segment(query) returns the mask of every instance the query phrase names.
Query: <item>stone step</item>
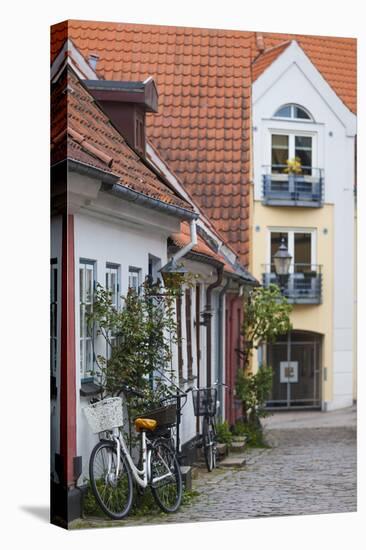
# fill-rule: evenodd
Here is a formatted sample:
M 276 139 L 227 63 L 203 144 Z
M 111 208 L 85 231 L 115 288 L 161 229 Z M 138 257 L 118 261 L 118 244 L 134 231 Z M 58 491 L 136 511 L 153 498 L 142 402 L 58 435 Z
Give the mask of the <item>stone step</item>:
M 184 487 L 188 490 L 192 490 L 192 467 L 190 466 L 180 466 L 181 474 Z
M 245 455 L 244 455 L 237 452 L 232 454 L 230 452 L 229 454 L 224 460 L 220 461 L 219 466 L 219 467 L 228 468 L 242 467 L 246 465 L 246 460 Z

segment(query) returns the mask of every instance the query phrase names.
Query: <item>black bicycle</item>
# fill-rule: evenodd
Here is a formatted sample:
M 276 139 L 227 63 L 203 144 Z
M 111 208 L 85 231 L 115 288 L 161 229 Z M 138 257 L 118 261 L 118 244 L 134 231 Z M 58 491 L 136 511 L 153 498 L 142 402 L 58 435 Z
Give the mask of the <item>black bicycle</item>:
M 206 388 L 195 388 L 192 390 L 193 394 L 193 398 L 194 412 L 195 416 L 203 416 L 202 431 L 202 444 L 206 466 L 208 471 L 211 472 L 216 466 L 216 456 L 217 452 L 216 441 L 216 431 L 215 418 L 218 400 L 217 399 L 217 387 L 210 387 Z

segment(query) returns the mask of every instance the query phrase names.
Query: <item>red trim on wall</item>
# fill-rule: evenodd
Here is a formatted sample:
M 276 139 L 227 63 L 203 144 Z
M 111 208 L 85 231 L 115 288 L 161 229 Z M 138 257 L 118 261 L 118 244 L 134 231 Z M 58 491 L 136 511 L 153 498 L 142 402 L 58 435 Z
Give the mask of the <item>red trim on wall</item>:
M 242 366 L 242 361 L 237 351 L 242 347 L 241 325 L 243 321 L 242 300 L 239 296 L 227 294 L 226 299 L 226 380 L 228 385 L 228 389 L 225 410 L 226 418 L 232 426 L 241 415 L 241 411 L 235 398 L 235 388 L 237 372 L 238 368 Z
M 68 486 L 75 484 L 73 460 L 76 455 L 76 370 L 75 337 L 75 280 L 74 239 L 74 219 L 73 215 L 64 214 L 62 224 L 62 277 L 61 300 L 61 378 L 60 401 L 60 452 L 63 464 L 64 483 Z

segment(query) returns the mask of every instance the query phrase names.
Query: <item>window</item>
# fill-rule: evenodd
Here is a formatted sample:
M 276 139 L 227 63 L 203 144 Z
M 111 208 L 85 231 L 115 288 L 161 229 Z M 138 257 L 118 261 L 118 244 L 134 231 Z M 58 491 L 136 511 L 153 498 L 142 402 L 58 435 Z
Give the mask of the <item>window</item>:
M 141 269 L 139 268 L 129 266 L 129 275 L 128 284 L 129 288 L 133 288 L 138 295 L 140 293 L 141 275 Z
M 106 290 L 111 293 L 111 299 L 113 307 L 117 310 L 119 303 L 119 266 L 114 264 L 106 263 L 106 279 L 105 286 Z
M 80 347 L 80 374 L 82 379 L 93 376 L 94 372 L 93 335 L 93 330 L 89 325 L 88 320 L 88 315 L 92 313 L 95 281 L 95 262 L 87 260 L 80 260 L 79 271 L 79 313 L 80 333 L 79 337 Z
M 156 283 L 159 278 L 160 281 L 161 277 L 160 271 L 161 265 L 161 259 L 152 255 L 153 254 L 149 254 L 148 257 L 148 272 L 150 279 L 153 283 Z
M 58 337 L 58 268 L 57 259 L 51 259 L 50 276 L 50 344 L 50 370 L 51 376 L 55 377 L 57 370 Z
M 107 263 L 106 266 L 106 278 L 105 287 L 108 292 L 110 292 L 111 300 L 113 308 L 117 310 L 119 306 L 119 276 L 120 270 L 118 265 Z M 106 358 L 109 359 L 111 355 L 111 346 L 113 346 L 117 337 L 111 331 L 108 335 L 108 339 L 106 353 Z
M 274 266 L 273 257 L 283 240 L 292 257 L 292 260 L 290 268 L 290 273 L 301 273 L 313 270 L 312 266 L 315 262 L 315 231 L 287 230 L 289 231 L 271 231 L 270 236 L 270 255 L 271 271 L 274 272 Z
M 298 135 L 292 134 L 272 134 L 271 153 L 271 157 L 272 173 L 283 173 L 287 166 L 286 161 L 297 157 L 300 159 L 302 171 L 301 174 L 306 175 L 312 175 L 313 155 L 313 140 L 312 136 Z
M 312 120 L 312 118 L 308 112 L 304 108 L 294 104 L 287 104 L 278 109 L 275 113 L 273 117 L 284 118 L 296 119 L 307 120 Z
M 289 135 L 280 135 L 272 134 L 272 155 L 272 173 L 281 173 L 286 166 L 286 161 L 290 158 L 289 149 Z
M 144 151 L 144 123 L 143 119 L 140 115 L 136 114 L 135 121 L 135 148 L 141 153 L 145 152 Z

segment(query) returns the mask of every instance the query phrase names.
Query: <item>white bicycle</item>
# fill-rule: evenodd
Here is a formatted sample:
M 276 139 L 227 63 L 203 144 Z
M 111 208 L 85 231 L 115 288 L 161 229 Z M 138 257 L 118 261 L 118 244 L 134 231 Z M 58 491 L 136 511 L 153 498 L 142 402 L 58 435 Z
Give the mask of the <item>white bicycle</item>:
M 143 490 L 149 486 L 157 504 L 164 512 L 169 513 L 175 512 L 179 508 L 182 497 L 182 480 L 180 468 L 176 455 L 166 438 L 158 436 L 154 438 L 154 432 L 158 427 L 158 421 L 152 418 L 136 418 L 134 422 L 136 430 L 140 435 L 139 458 L 138 465 L 134 464 L 123 436 L 123 416 L 122 399 L 118 397 L 110 397 L 92 404 L 84 409 L 89 424 L 93 432 L 99 434 L 100 440 L 94 448 L 90 456 L 89 467 L 90 482 L 93 493 L 102 510 L 112 519 L 121 519 L 127 516 L 130 511 L 133 500 L 133 480 Z M 129 387 L 128 391 L 134 393 Z

